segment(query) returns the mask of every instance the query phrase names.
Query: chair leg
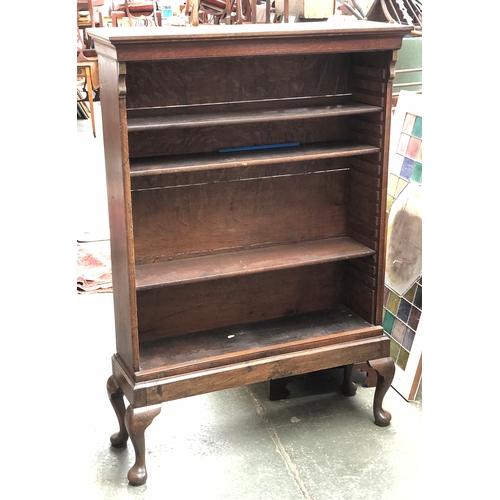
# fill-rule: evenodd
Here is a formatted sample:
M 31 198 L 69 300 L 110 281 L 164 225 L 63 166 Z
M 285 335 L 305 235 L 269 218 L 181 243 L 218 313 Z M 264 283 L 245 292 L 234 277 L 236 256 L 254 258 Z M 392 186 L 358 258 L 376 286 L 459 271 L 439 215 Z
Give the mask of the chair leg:
M 93 87 L 92 82 L 91 67 L 86 67 L 85 70 L 85 74 L 87 93 L 89 103 L 89 107 L 91 116 L 92 129 L 94 138 L 96 137 L 95 122 L 94 110 L 93 101 Z

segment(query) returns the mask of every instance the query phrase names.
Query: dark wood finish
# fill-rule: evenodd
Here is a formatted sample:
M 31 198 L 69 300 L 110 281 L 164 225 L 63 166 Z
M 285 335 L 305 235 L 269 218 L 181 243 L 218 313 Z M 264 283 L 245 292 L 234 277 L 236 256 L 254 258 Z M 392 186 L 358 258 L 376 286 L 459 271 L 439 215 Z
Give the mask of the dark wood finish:
M 136 271 L 136 282 L 138 291 L 167 286 L 168 284 L 177 285 L 264 272 L 361 257 L 373 254 L 372 250 L 347 237 L 340 236 L 335 238 L 307 241 L 285 245 L 266 247 L 258 249 L 219 253 L 215 255 L 192 258 L 188 258 L 137 266 Z
M 125 423 L 125 411 L 126 411 L 123 392 L 118 385 L 114 377 L 115 376 L 110 376 L 107 383 L 107 390 L 109 399 L 117 417 L 119 424 L 119 431 L 111 436 L 110 440 L 113 447 L 120 448 L 126 446 L 129 435 Z
M 125 413 L 125 423 L 133 445 L 135 453 L 135 462 L 128 473 L 128 477 L 129 483 L 133 486 L 138 486 L 144 484 L 147 479 L 147 473 L 145 459 L 146 450 L 145 449 L 145 441 L 144 434 L 147 427 L 151 424 L 153 420 L 161 411 L 161 406 L 149 408 L 144 408 L 136 409 L 129 405 Z
M 123 446 L 130 435 L 136 449 L 136 463 L 129 473 L 130 484 L 143 484 L 147 476 L 144 460 L 144 430 L 158 413 L 149 407 L 183 397 L 270 380 L 270 399 L 286 398 L 288 377 L 345 365 L 342 393 L 354 396 L 353 365 L 370 361 L 379 376 L 374 398 L 375 424 L 388 425 L 391 416 L 382 408 L 383 398 L 392 380 L 388 338 L 381 327 L 384 278 L 387 168 L 394 56 L 409 28 L 361 21 L 349 27 L 309 23 L 284 26 L 256 25 L 199 27 L 195 29 L 104 29 L 91 31 L 99 57 L 102 86 L 101 95 L 109 207 L 117 347 L 107 388 L 121 428 L 112 438 L 113 446 Z M 125 411 L 124 396 L 131 406 Z M 244 147 L 242 151 L 220 149 Z
M 354 366 L 354 368 L 366 374 L 366 376 L 363 382 L 363 387 L 376 387 L 378 377 L 377 372 L 366 363 L 361 363 Z
M 373 409 L 375 423 L 379 426 L 388 426 L 391 420 L 391 414 L 382 408 L 383 400 L 391 385 L 395 372 L 395 365 L 393 359 L 388 357 L 368 361 L 368 365 L 376 371 L 378 376 L 376 385 Z
M 276 401 L 280 400 L 285 399 L 290 395 L 290 391 L 288 390 L 286 386 L 290 380 L 290 377 L 286 377 L 288 378 L 272 379 L 269 382 L 269 399 L 272 401 Z
M 354 364 L 349 364 L 344 366 L 344 375 L 343 382 L 341 386 L 341 390 L 344 395 L 349 396 L 354 396 L 357 391 L 357 386 L 352 380 L 352 375 L 354 367 Z

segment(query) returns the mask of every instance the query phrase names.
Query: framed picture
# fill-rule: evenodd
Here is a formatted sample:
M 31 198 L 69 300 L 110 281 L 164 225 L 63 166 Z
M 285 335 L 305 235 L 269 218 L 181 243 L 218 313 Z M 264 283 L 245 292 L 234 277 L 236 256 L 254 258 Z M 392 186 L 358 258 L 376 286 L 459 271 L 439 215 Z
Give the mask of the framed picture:
M 387 206 L 387 244 L 383 323 L 384 331 L 391 337 L 391 355 L 396 365 L 396 372 L 392 386 L 407 400 L 414 401 L 421 380 L 422 370 L 422 291 L 423 287 L 422 274 L 422 95 L 414 92 L 401 91 L 393 116 L 391 126 Z

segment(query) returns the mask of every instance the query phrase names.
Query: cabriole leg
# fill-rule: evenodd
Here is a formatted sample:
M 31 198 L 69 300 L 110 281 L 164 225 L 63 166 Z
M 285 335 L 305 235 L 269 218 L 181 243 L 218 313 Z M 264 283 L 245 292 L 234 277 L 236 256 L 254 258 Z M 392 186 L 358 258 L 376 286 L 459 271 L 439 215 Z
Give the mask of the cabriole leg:
M 274 379 L 269 380 L 269 399 L 272 401 L 276 401 L 286 399 L 290 395 L 290 391 L 286 387 L 287 383 L 290 381 L 290 377 L 284 377 L 286 378 Z
M 125 413 L 125 424 L 134 447 L 136 458 L 134 466 L 128 471 L 128 479 L 130 484 L 134 486 L 143 485 L 147 479 L 147 473 L 145 461 L 145 440 L 144 436 L 146 428 L 151 424 L 153 420 L 161 411 L 161 406 L 135 409 L 129 405 Z
M 352 376 L 354 364 L 351 364 L 344 366 L 344 375 L 343 382 L 341 386 L 341 391 L 344 395 L 349 396 L 354 396 L 357 390 L 357 386 L 352 380 Z
M 390 357 L 369 361 L 367 364 L 377 372 L 377 383 L 375 391 L 373 409 L 376 426 L 388 426 L 391 420 L 391 414 L 383 409 L 382 405 L 384 397 L 391 385 L 395 374 L 395 365 L 393 359 Z
M 113 375 L 109 377 L 107 384 L 107 390 L 109 399 L 117 417 L 119 424 L 119 431 L 111 436 L 110 440 L 113 447 L 118 448 L 126 446 L 129 435 L 126 429 L 124 420 L 125 412 L 124 396 L 122 391 L 119 387 Z

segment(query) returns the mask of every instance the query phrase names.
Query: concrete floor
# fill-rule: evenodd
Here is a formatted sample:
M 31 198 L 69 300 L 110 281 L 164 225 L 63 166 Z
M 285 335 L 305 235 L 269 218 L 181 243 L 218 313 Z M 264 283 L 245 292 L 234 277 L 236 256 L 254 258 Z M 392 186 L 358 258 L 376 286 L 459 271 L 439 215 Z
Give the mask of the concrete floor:
M 373 423 L 372 404 L 374 389 L 362 387 L 363 374 L 357 370 L 354 376 L 359 389 L 353 398 L 340 395 L 341 370 L 331 370 L 295 378 L 288 386 L 291 393 L 288 399 L 276 402 L 269 401 L 265 383 L 188 398 L 163 404 L 160 414 L 146 431 L 147 466 L 149 477 L 145 486 L 129 487 L 126 476 L 135 459 L 132 445 L 118 451 L 110 447 L 109 436 L 118 429 L 117 420 L 106 395 L 106 382 L 111 370 L 110 358 L 114 351 L 114 326 L 112 293 L 77 296 L 78 317 L 87 319 L 78 326 L 77 362 L 84 367 L 92 359 L 92 370 L 78 370 L 78 396 L 84 403 L 81 408 L 78 444 L 78 499 L 84 499 L 205 500 L 409 500 L 421 498 L 422 393 L 420 389 L 416 402 L 408 403 L 391 387 L 384 401 L 384 408 L 392 413 L 391 425 L 382 429 Z M 86 160 L 78 162 L 78 195 L 88 197 L 91 192 L 92 202 L 78 205 L 77 239 L 108 239 L 106 194 L 100 107 L 96 105 L 97 139 L 92 136 L 90 120 L 77 120 L 78 147 L 87 150 Z

